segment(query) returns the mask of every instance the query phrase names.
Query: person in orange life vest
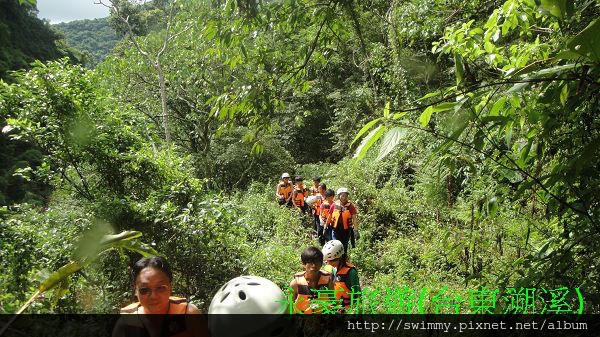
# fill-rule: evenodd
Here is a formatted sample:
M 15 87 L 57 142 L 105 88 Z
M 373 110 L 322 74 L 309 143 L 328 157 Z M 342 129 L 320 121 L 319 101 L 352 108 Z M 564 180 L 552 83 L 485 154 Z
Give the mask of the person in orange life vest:
M 292 197 L 293 185 L 290 181 L 290 177 L 289 173 L 282 173 L 281 180 L 278 184 L 276 190 L 276 196 L 280 205 L 287 205 L 288 207 L 292 207 Z
M 348 200 L 349 194 L 348 190 L 343 187 L 337 190 L 338 200 L 331 205 L 326 223 L 326 227 L 332 226 L 332 239 L 341 241 L 344 246 L 344 253 L 348 254 L 348 244 L 351 243 L 352 247 L 355 248 L 355 240 L 359 239 L 357 210 L 353 203 Z
M 305 197 L 308 197 L 308 192 L 304 185 L 302 176 L 295 176 L 295 182 L 296 184 L 293 191 L 292 196 L 293 203 L 296 208 L 300 209 L 301 213 L 305 214 L 308 208 L 305 202 Z
M 204 318 L 193 314 L 201 314 L 200 310 L 184 298 L 171 297 L 172 283 L 172 271 L 166 260 L 158 256 L 139 259 L 134 265 L 132 271 L 132 277 L 138 301 L 120 309 L 121 316 L 115 325 L 112 337 L 131 336 L 158 337 L 168 336 L 185 337 L 190 336 L 209 337 L 210 333 Z
M 315 176 L 311 179 L 313 180 L 313 184 L 309 190 L 310 194 L 314 196 L 319 194 L 319 186 L 321 182 L 321 177 L 319 176 Z
M 331 189 L 327 189 L 320 207 L 320 225 L 323 229 L 323 237 L 326 242 L 332 240 L 332 226 L 326 226 L 327 219 L 329 214 L 330 207 L 334 204 L 334 200 L 335 192 Z
M 322 299 L 324 295 L 317 292 L 319 290 L 333 290 L 333 280 L 330 273 L 321 270 L 323 263 L 323 254 L 320 249 L 313 247 L 308 247 L 302 252 L 301 256 L 302 266 L 305 271 L 294 274 L 294 278 L 290 283 L 290 288 L 293 290 L 294 312 L 302 312 L 306 314 L 317 313 L 320 311 L 314 311 L 310 301 L 316 298 Z
M 318 194 L 319 198 L 315 202 L 312 207 L 315 229 L 320 245 L 324 245 L 327 240 L 325 238 L 324 228 L 321 222 L 321 206 L 326 198 L 326 193 L 327 187 L 325 183 L 320 183 L 318 187 Z
M 359 297 L 361 292 L 360 283 L 357 270 L 353 265 L 347 262 L 347 256 L 344 252 L 344 245 L 338 240 L 327 241 L 323 248 L 323 252 L 325 263 L 323 270 L 327 271 L 333 274 L 334 282 L 334 288 L 336 291 L 336 298 L 341 300 L 344 310 L 347 310 L 351 305 L 351 301 L 355 300 Z
M 313 216 L 313 227 L 314 233 L 317 237 L 319 233 L 318 230 L 318 217 L 316 213 L 316 211 L 320 205 L 320 200 L 318 199 L 317 198 L 311 206 L 311 213 Z M 312 178 L 313 184 L 310 188 L 309 191 L 310 196 L 316 197 L 320 197 L 319 188 L 321 177 L 319 176 L 315 176 Z

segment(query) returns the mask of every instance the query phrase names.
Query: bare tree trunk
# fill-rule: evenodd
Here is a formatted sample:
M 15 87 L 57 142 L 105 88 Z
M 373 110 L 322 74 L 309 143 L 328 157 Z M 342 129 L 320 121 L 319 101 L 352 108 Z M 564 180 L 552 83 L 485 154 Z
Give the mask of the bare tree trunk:
M 116 0 L 96 0 L 95 4 L 99 4 L 111 9 L 116 15 L 125 25 L 129 39 L 138 51 L 145 59 L 148 64 L 155 70 L 158 76 L 159 91 L 161 100 L 162 126 L 165 135 L 165 139 L 168 146 L 171 142 L 171 135 L 169 129 L 169 116 L 167 104 L 167 95 L 166 82 L 161 62 L 161 56 L 166 50 L 171 39 L 184 32 L 187 28 L 173 35 L 170 34 L 171 26 L 173 19 L 174 6 L 172 2 L 170 5 L 169 18 L 168 18 L 165 36 L 162 47 L 156 54 L 154 59 L 147 51 L 142 48 L 135 38 L 135 35 L 129 21 L 129 17 L 120 12 L 118 5 Z M 104 1 L 108 1 L 107 5 Z
M 162 121 L 165 135 L 165 139 L 168 145 L 171 143 L 171 138 L 168 121 L 169 117 L 168 116 L 167 101 L 166 86 L 163 72 L 159 57 L 157 57 L 155 64 L 155 68 L 158 74 L 159 82 L 159 87 L 161 99 Z

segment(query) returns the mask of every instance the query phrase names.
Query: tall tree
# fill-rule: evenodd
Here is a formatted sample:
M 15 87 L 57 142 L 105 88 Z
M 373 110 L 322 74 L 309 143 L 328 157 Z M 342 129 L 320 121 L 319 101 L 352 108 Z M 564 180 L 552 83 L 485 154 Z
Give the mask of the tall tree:
M 167 18 L 162 45 L 155 51 L 147 50 L 141 45 L 137 39 L 138 35 L 145 32 L 139 23 L 133 24 L 134 20 L 139 19 L 139 15 L 131 11 L 132 7 L 128 0 L 107 0 L 109 1 L 98 0 L 97 4 L 99 4 L 109 8 L 113 17 L 122 24 L 121 28 L 135 48 L 144 58 L 147 63 L 154 69 L 158 77 L 158 83 L 162 115 L 162 125 L 165 137 L 166 143 L 171 145 L 171 134 L 169 124 L 169 114 L 167 102 L 167 90 L 162 58 L 164 54 L 170 46 L 170 42 L 178 35 L 184 31 L 172 32 L 172 23 L 175 11 L 175 2 L 172 0 L 166 12 Z

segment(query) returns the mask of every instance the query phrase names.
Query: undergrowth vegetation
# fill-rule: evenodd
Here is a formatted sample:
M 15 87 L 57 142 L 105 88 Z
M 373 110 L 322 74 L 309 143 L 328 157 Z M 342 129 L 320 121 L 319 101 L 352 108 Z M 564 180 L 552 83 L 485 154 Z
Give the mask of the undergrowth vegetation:
M 486 190 L 475 190 L 459 195 L 452 207 L 445 206 L 444 187 L 435 176 L 435 167 L 424 166 L 411 179 L 408 187 L 401 178 L 402 159 L 381 162 L 345 160 L 337 164 L 313 164 L 297 167 L 297 172 L 307 175 L 322 174 L 324 182 L 333 189 L 346 185 L 352 190 L 351 199 L 358 205 L 361 237 L 350 254 L 350 260 L 359 270 L 363 288 L 379 291 L 380 300 L 375 310 L 383 314 L 390 310 L 383 302 L 388 291 L 404 289 L 419 295 L 424 291 L 428 300 L 447 287 L 447 292 L 465 299 L 461 312 L 468 312 L 469 291 L 485 287 L 492 289 L 517 286 L 525 273 L 522 261 L 543 251 L 541 246 L 549 236 L 560 236 L 555 222 L 525 214 L 520 207 L 513 207 L 499 194 L 496 206 L 476 204 Z M 277 205 L 274 198 L 274 181 L 267 183 L 254 182 L 248 189 L 229 196 L 212 194 L 184 184 L 174 185 L 165 193 L 135 207 L 140 224 L 136 228 L 144 232 L 143 240 L 169 259 L 175 271 L 175 292 L 189 297 L 206 310 L 212 296 L 224 281 L 244 273 L 269 278 L 285 289 L 295 272 L 301 271 L 300 252 L 308 246 L 319 244 L 312 236 L 308 221 L 295 210 Z M 94 226 L 77 204 L 65 207 L 69 199 L 62 196 L 60 211 L 52 204 L 43 212 L 30 207 L 3 223 L 2 258 L 5 270 L 1 282 L 9 291 L 0 299 L 4 312 L 11 312 L 33 292 L 41 277 L 65 263 L 76 252 L 80 234 Z M 128 269 L 134 256 L 114 250 L 103 255 L 89 268 L 73 279 L 70 290 L 58 299 L 48 298 L 32 308 L 32 312 L 113 312 L 133 298 Z M 491 177 L 479 176 L 473 185 L 486 186 Z M 425 311 L 435 311 L 431 301 L 426 301 Z M 415 305 L 411 312 L 419 312 Z M 492 217 L 489 208 L 495 209 Z
M 564 288 L 570 292 L 560 310 L 599 312 L 598 185 L 599 112 L 598 57 L 598 1 L 468 1 L 348 1 L 257 1 L 181 2 L 181 11 L 169 1 L 149 1 L 142 7 L 127 1 L 115 1 L 112 22 L 124 23 L 119 13 L 130 15 L 136 26 L 117 25 L 125 37 L 94 71 L 64 59 L 33 63 L 31 70 L 10 72 L 10 82 L 0 81 L 0 150 L 0 313 L 16 313 L 21 307 L 33 313 L 112 313 L 134 300 L 129 268 L 140 256 L 163 254 L 174 267 L 174 295 L 187 296 L 205 312 L 214 294 L 228 279 L 245 274 L 266 277 L 285 289 L 299 270 L 301 250 L 318 243 L 311 233 L 312 220 L 276 203 L 275 189 L 282 172 L 303 176 L 307 187 L 317 174 L 333 190 L 346 186 L 359 212 L 360 237 L 350 255 L 373 313 L 472 312 L 472 301 L 486 289 L 501 305 L 480 310 L 499 312 L 515 310 L 504 296 L 518 289 L 537 288 L 539 306 Z M 393 296 L 404 296 L 402 307 L 390 308 Z M 20 10 L 31 16 L 34 0 L 28 0 Z M 583 304 L 573 296 L 580 290 Z

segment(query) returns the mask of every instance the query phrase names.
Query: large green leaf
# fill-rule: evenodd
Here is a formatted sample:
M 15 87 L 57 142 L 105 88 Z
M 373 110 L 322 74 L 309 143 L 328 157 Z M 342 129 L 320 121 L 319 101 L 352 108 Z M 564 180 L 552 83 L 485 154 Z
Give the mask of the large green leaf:
M 99 253 L 104 249 L 103 245 L 103 241 L 107 232 L 111 232 L 112 230 L 110 226 L 106 223 L 97 221 L 91 229 L 84 233 L 78 243 L 77 248 L 74 254 L 74 261 L 78 262 L 83 263 L 88 260 L 92 260 L 96 258 Z
M 465 69 L 462 57 L 459 53 L 455 52 L 454 55 L 455 67 L 456 83 L 458 87 L 462 82 L 463 82 Z
M 401 112 L 399 113 L 395 113 L 392 118 L 393 120 L 397 120 L 405 116 L 406 114 L 407 116 L 407 112 Z
M 50 275 L 47 279 L 43 281 L 38 290 L 41 293 L 51 289 L 62 282 L 73 274 L 81 269 L 83 266 L 76 262 L 71 262 L 66 264 Z
M 504 106 L 506 102 L 506 98 L 504 97 L 502 97 L 496 101 L 493 106 L 489 113 L 489 116 L 498 116 L 500 111 Z
M 388 101 L 385 106 L 384 109 L 384 118 L 388 118 L 388 117 L 390 113 L 390 102 Z
M 433 97 L 435 97 L 440 95 L 443 93 L 440 91 L 434 91 L 436 92 L 432 92 L 428 93 L 422 97 L 415 101 L 417 102 Z
M 153 255 L 158 255 L 155 250 L 136 241 L 132 241 L 132 239 L 142 236 L 142 232 L 132 231 L 126 231 L 115 235 L 105 235 L 100 244 L 105 247 L 103 249 L 120 247 L 140 253 L 146 256 Z M 84 254 L 90 252 L 86 251 L 80 256 L 84 262 L 71 262 L 63 266 L 53 273 L 45 280 L 42 283 L 39 288 L 39 292 L 44 292 L 63 282 L 67 278 L 82 268 L 85 262 L 89 262 L 91 257 Z M 85 239 L 80 243 L 85 244 L 89 244 L 89 240 Z M 101 250 L 98 249 L 92 249 L 91 251 L 97 252 Z
M 124 240 L 131 240 L 142 236 L 142 233 L 138 231 L 124 231 L 120 233 L 113 235 L 105 235 L 102 241 L 102 244 L 105 245 L 109 246 L 114 243 L 117 242 Z
M 378 161 L 382 159 L 386 156 L 398 145 L 400 141 L 406 133 L 406 129 L 398 127 L 394 127 L 387 132 L 384 137 L 382 143 L 380 151 L 378 157 L 375 159 Z
M 351 146 L 367 131 L 375 124 L 381 119 L 379 118 L 378 118 L 371 121 L 362 127 L 353 140 L 350 145 Z
M 512 93 L 520 91 L 526 88 L 532 84 L 531 80 L 537 79 L 541 79 L 551 76 L 549 75 L 555 76 L 562 73 L 569 71 L 576 68 L 578 64 L 572 63 L 570 64 L 562 65 L 549 68 L 545 68 L 536 72 L 531 73 L 522 78 L 523 82 L 515 84 L 515 85 L 505 93 Z
M 62 279 L 62 280 L 58 285 L 54 287 L 52 299 L 52 304 L 56 306 L 58 302 L 63 296 L 67 294 L 69 287 L 71 283 L 71 278 L 67 277 L 66 277 Z
M 138 253 L 145 257 L 155 256 L 160 255 L 157 251 L 150 246 L 144 243 L 137 241 L 124 240 L 114 243 L 113 246 L 115 248 L 121 248 L 126 249 L 130 251 Z
M 433 113 L 437 112 L 441 112 L 453 109 L 456 104 L 455 102 L 445 102 L 434 106 L 430 106 L 426 108 L 424 112 L 420 115 L 419 120 L 421 127 L 426 127 L 430 120 Z
M 432 112 L 433 114 L 433 110 L 432 106 L 430 106 L 425 109 L 425 111 L 420 115 L 419 119 L 420 125 L 423 127 L 427 126 L 431 118 Z
M 363 140 L 357 149 L 353 158 L 359 159 L 359 160 L 363 158 L 368 150 L 378 140 L 385 130 L 385 125 L 379 125 L 376 129 L 372 130 Z
M 600 35 L 600 19 L 596 19 L 570 41 L 568 42 L 568 46 L 570 50 L 584 57 L 593 62 L 600 62 L 600 42 L 598 38 Z

